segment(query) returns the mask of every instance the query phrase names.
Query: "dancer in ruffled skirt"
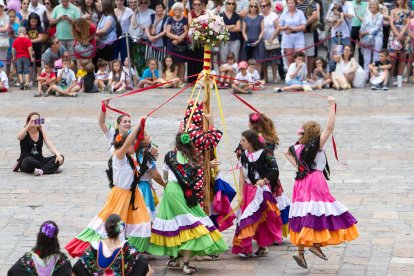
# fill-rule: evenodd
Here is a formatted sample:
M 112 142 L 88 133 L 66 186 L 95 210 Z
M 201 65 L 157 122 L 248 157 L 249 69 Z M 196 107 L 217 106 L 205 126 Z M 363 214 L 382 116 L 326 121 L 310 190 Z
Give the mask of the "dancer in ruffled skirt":
M 298 247 L 298 252 L 293 257 L 299 266 L 307 269 L 307 264 L 304 255 L 304 248 L 308 246 L 310 251 L 322 259 L 327 260 L 327 258 L 322 251 L 321 247 L 330 245 L 334 245 L 354 240 L 359 236 L 358 231 L 356 226 L 357 220 L 348 212 L 348 208 L 336 200 L 331 194 L 326 179 L 329 179 L 329 169 L 324 149 L 324 145 L 332 133 L 334 128 L 335 118 L 335 99 L 329 96 L 329 102 L 330 108 L 327 126 L 323 132 L 320 131 L 320 125 L 313 121 L 306 122 L 298 132 L 300 137 L 297 143 L 289 148 L 286 157 L 298 170 L 294 187 L 291 207 L 289 214 L 289 221 L 290 237 L 291 243 Z
M 165 175 L 168 176 L 168 183 L 165 189 L 164 194 L 159 206 L 157 217 L 153 222 L 151 237 L 148 252 L 153 255 L 172 256 L 167 265 L 170 268 L 180 267 L 176 257 L 180 254 L 184 260 L 183 272 L 185 275 L 197 272 L 195 267 L 190 266 L 189 261 L 191 255 L 203 256 L 221 253 L 227 249 L 221 234 L 216 228 L 211 220 L 204 212 L 200 206 L 197 199 L 195 186 L 203 175 L 194 147 L 188 134 L 180 132 L 176 137 L 176 146 L 175 150 L 168 152 L 165 158 Z

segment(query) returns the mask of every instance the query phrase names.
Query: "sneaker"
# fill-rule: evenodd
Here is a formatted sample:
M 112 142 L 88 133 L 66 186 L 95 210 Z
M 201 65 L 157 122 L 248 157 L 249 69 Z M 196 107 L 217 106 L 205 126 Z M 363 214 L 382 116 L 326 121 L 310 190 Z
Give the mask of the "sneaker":
M 283 92 L 281 88 L 274 88 L 274 93 L 282 93 Z
M 247 89 L 247 94 L 252 94 L 253 93 L 251 89 L 249 89 L 248 91 Z
M 259 247 L 259 249 L 252 255 L 255 257 L 260 257 L 268 255 L 269 252 L 267 248 L 265 247 Z
M 35 97 L 41 97 L 42 95 L 40 92 L 33 95 Z
M 60 166 L 56 169 L 55 173 L 57 174 L 62 172 L 63 170 Z
M 373 90 L 380 90 L 380 89 L 379 85 L 372 85 L 371 88 Z
M 17 80 L 14 85 L 15 87 L 19 87 L 21 85 Z
M 30 90 L 30 85 L 24 85 L 24 90 Z
M 15 161 L 15 162 L 12 167 L 12 169 L 15 173 L 16 172 L 19 170 L 19 161 Z
M 382 87 L 383 92 L 384 91 L 388 91 L 389 89 L 389 87 L 385 85 Z
M 42 176 L 44 174 L 43 170 L 35 168 L 34 173 L 35 176 Z
M 25 84 L 21 83 L 20 83 L 19 87 L 20 85 L 20 90 L 24 90 L 24 85 Z
M 248 258 L 252 256 L 252 254 L 250 253 L 239 253 L 238 256 L 242 258 Z

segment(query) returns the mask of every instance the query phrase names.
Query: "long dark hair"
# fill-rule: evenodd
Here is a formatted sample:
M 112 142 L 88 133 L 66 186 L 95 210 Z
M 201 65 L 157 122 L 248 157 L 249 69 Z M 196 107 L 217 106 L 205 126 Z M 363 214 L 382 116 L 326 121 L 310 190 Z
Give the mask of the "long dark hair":
M 118 116 L 116 122 L 118 126 L 119 126 L 119 124 L 123 121 L 121 120 L 125 117 L 129 117 L 131 116 L 124 114 L 122 114 Z M 119 127 L 116 127 L 115 129 L 115 133 L 113 139 L 114 142 L 116 137 L 119 133 Z M 120 148 L 119 146 L 118 148 Z
M 110 0 L 102 0 L 101 4 L 102 8 L 102 12 L 101 16 L 103 15 L 107 16 L 110 15 L 114 17 L 115 20 L 116 18 L 114 11 L 114 6 L 112 1 Z
M 41 25 L 41 20 L 39 15 L 34 12 L 33 12 L 29 14 L 28 19 L 28 28 L 32 28 L 30 21 L 32 19 L 36 19 L 37 21 L 36 27 L 40 27 Z
M 260 142 L 259 139 L 258 135 L 255 131 L 251 130 L 247 130 L 243 132 L 242 131 L 242 135 L 252 146 L 253 151 L 257 151 L 264 148 L 265 146 L 265 144 Z
M 175 141 L 175 145 L 176 149 L 182 153 L 182 154 L 188 161 L 191 165 L 198 165 L 200 161 L 196 152 L 193 144 L 191 140 L 189 143 L 184 144 L 181 140 L 181 138 L 184 133 L 180 131 L 180 132 L 177 133 Z
M 55 222 L 51 221 L 45 221 L 40 227 L 37 237 L 36 245 L 32 249 L 39 257 L 43 259 L 51 255 L 61 253 L 60 250 L 60 246 L 58 240 L 58 234 L 59 230 L 57 225 Z M 49 227 L 53 228 L 54 227 L 53 231 L 48 233 L 48 237 L 45 232 L 46 232 L 44 227 Z
M 171 69 L 173 73 L 175 69 L 176 64 L 175 66 L 174 59 L 173 60 L 172 56 L 168 55 L 166 56 L 165 57 L 162 62 L 162 72 L 165 73 L 167 69 L 166 60 L 168 58 L 169 58 L 172 60 Z
M 119 215 L 115 214 L 112 214 L 106 219 L 105 224 L 105 230 L 107 233 L 108 238 L 114 239 L 118 238 L 118 237 L 120 233 L 119 228 L 117 227 L 119 222 L 121 221 L 121 217 Z
M 87 9 L 86 1 L 84 0 L 82 0 L 81 3 L 80 7 L 81 11 L 83 14 L 88 13 L 89 13 Z M 92 12 L 95 11 L 97 12 L 96 6 L 95 5 L 97 1 L 98 0 L 93 0 L 93 2 L 91 6 Z

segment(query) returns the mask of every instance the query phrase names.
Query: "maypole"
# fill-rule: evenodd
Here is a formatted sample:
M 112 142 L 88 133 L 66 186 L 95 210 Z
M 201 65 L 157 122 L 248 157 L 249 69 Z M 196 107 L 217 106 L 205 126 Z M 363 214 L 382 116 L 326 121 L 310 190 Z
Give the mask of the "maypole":
M 223 42 L 229 40 L 229 32 L 222 18 L 213 11 L 207 9 L 206 13 L 194 19 L 191 23 L 189 29 L 189 37 L 194 47 L 203 47 L 204 51 L 203 68 L 204 96 L 204 101 L 203 114 L 211 114 L 210 102 L 211 92 L 211 78 L 210 74 L 211 64 L 211 50 L 214 46 L 218 46 Z M 210 214 L 211 196 L 211 186 L 210 182 L 211 178 L 210 161 L 210 150 L 205 150 L 204 157 L 204 210 L 208 216 Z M 208 132 L 209 126 L 208 119 L 203 118 L 203 130 Z

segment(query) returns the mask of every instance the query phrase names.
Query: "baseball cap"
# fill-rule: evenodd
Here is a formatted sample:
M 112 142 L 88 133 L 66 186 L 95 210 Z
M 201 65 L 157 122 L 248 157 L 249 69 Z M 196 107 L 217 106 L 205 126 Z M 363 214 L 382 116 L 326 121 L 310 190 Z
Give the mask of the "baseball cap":
M 240 63 L 239 61 L 238 68 L 241 69 L 242 68 L 247 69 L 248 65 L 249 64 L 245 61 L 241 61 Z

